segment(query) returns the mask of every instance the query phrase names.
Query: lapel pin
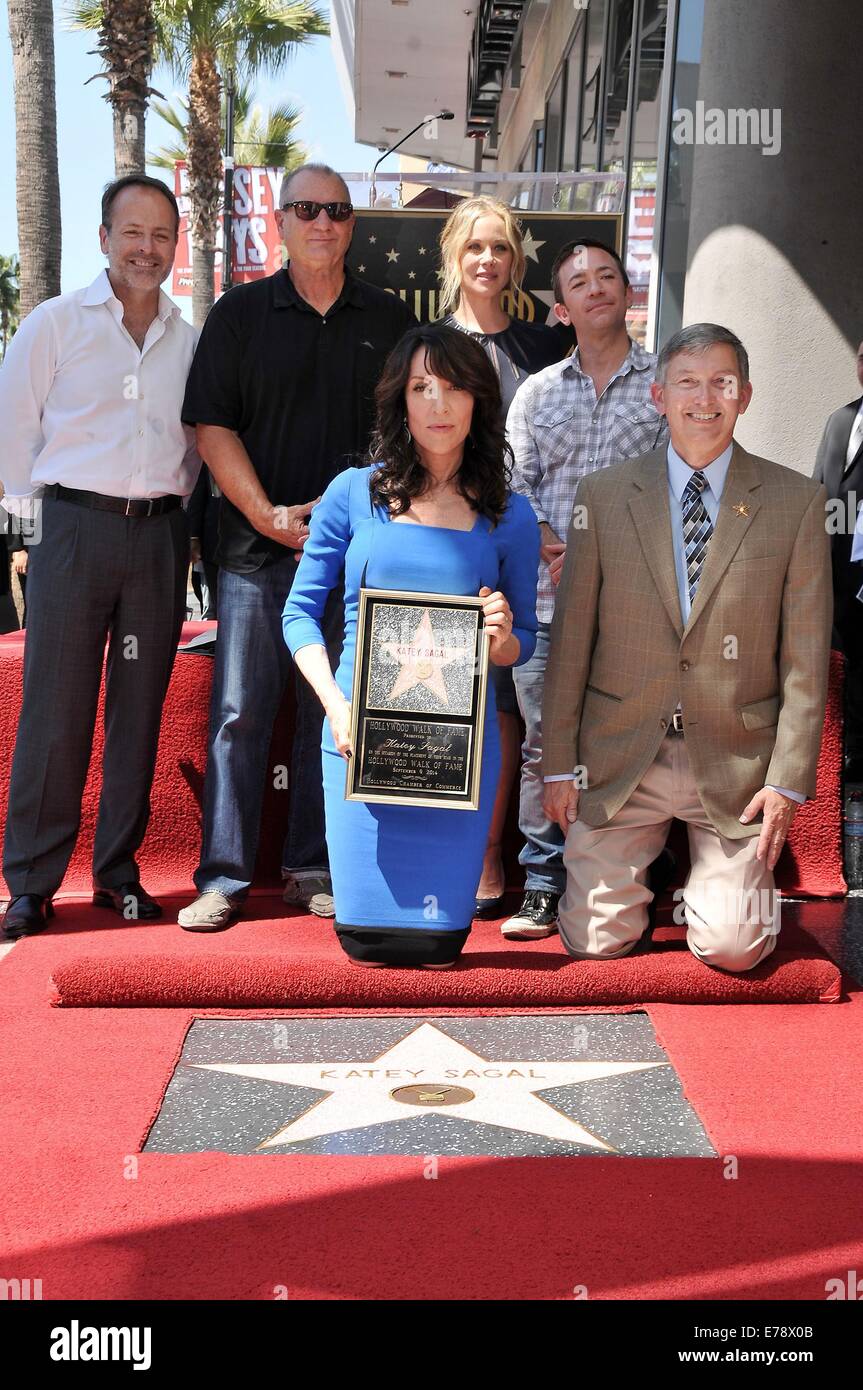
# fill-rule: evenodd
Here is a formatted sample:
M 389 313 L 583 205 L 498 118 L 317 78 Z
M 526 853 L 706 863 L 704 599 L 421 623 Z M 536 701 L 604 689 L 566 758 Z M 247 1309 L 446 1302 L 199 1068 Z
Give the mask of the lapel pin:
M 738 503 L 733 506 L 733 511 L 741 517 L 749 517 L 749 509 L 747 505 L 743 503 Z

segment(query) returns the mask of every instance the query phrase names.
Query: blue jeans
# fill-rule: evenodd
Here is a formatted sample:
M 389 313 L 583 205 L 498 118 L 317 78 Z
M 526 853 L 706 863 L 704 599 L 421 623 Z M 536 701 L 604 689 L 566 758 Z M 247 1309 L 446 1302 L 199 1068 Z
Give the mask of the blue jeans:
M 208 759 L 204 787 L 204 825 L 201 861 L 193 880 L 199 893 L 217 891 L 240 900 L 245 897 L 252 882 L 258 847 L 265 779 L 274 775 L 268 756 L 273 727 L 293 663 L 282 633 L 282 612 L 298 566 L 289 553 L 285 557 L 250 574 L 238 574 L 222 569 L 219 573 L 219 617 L 210 711 Z M 283 869 L 326 872 L 328 861 L 325 838 L 321 761 L 322 705 L 303 676 L 296 670 L 296 719 L 290 767 L 288 831 L 282 854 Z M 335 669 L 343 640 L 344 612 L 340 591 L 331 593 L 322 625 L 331 664 Z
M 525 738 L 522 750 L 519 820 L 520 830 L 526 839 L 518 861 L 526 869 L 525 890 L 547 891 L 562 894 L 567 883 L 563 859 L 564 838 L 559 826 L 546 818 L 542 805 L 544 789 L 541 766 L 541 724 L 543 689 L 549 648 L 550 624 L 539 623 L 534 654 L 528 662 L 512 670 L 519 706 L 525 725 Z

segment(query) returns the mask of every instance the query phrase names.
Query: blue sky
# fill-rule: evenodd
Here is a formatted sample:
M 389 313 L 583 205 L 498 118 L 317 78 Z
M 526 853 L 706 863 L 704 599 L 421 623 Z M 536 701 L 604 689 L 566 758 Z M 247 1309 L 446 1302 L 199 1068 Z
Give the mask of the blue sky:
M 87 78 L 100 69 L 100 59 L 87 53 L 94 47 L 94 34 L 68 32 L 63 25 L 64 3 L 55 3 L 55 49 L 62 226 L 62 290 L 67 291 L 90 282 L 105 264 L 98 245 L 99 208 L 102 188 L 114 176 L 111 110 L 102 95 L 106 85 L 101 79 L 84 86 Z M 304 110 L 298 136 L 315 156 L 346 172 L 370 169 L 377 156 L 372 148 L 356 144 L 328 38 L 316 38 L 300 49 L 278 81 L 260 80 L 256 86 L 256 97 L 266 106 L 277 100 L 291 100 Z M 11 47 L 6 23 L 0 27 L 0 146 L 5 152 L 5 188 L 14 191 L 14 118 Z M 14 196 L 0 200 L 0 252 L 7 254 L 17 250 L 18 238 Z M 150 150 L 162 144 L 170 132 L 152 111 L 147 118 L 147 146 Z M 151 83 L 168 98 L 180 90 L 163 70 L 157 70 Z M 396 161 L 393 156 L 384 167 L 388 168 Z

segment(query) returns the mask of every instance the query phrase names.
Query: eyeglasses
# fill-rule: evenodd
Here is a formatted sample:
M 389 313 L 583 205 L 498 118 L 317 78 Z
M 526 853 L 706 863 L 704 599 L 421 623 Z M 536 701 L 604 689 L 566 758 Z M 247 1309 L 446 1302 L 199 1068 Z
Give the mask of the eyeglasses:
M 282 210 L 294 209 L 299 220 L 310 222 L 316 220 L 322 209 L 326 211 L 328 218 L 334 222 L 345 222 L 353 215 L 353 205 L 349 202 L 330 202 L 324 203 L 306 200 L 296 200 L 281 205 Z

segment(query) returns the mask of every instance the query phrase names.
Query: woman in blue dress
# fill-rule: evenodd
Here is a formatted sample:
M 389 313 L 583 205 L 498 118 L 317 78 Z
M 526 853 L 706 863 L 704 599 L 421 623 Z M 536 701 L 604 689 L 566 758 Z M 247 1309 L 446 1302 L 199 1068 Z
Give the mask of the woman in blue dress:
M 482 195 L 464 200 L 454 208 L 440 234 L 440 309 L 445 324 L 469 335 L 484 349 L 498 377 L 504 420 L 517 390 L 527 377 L 561 360 L 574 345 L 573 329 L 513 318 L 520 305 L 531 302 L 521 289 L 526 265 L 523 234 L 515 211 L 499 200 Z M 521 766 L 522 732 L 512 668 L 499 666 L 492 669 L 501 745 L 501 774 L 476 898 L 475 917 L 500 917 L 506 885 L 501 847 L 513 786 Z
M 345 800 L 345 758 L 350 756 L 350 703 L 360 587 L 481 596 L 492 664 L 521 664 L 532 656 L 536 633 L 535 594 L 539 547 L 538 526 L 528 501 L 508 488 L 507 446 L 501 422 L 498 379 L 481 346 L 453 329 L 425 326 L 409 331 L 390 355 L 376 392 L 377 422 L 369 467 L 347 469 L 335 478 L 312 513 L 309 537 L 283 614 L 284 635 L 298 666 L 318 694 L 326 713 L 322 751 L 327 830 L 337 930 L 344 951 L 359 964 L 443 967 L 454 964 L 469 934 L 498 777 L 500 752 L 493 688 L 489 682 L 485 717 L 479 811 L 375 804 Z M 345 642 L 335 679 L 330 669 L 320 627 L 328 593 L 345 579 Z

